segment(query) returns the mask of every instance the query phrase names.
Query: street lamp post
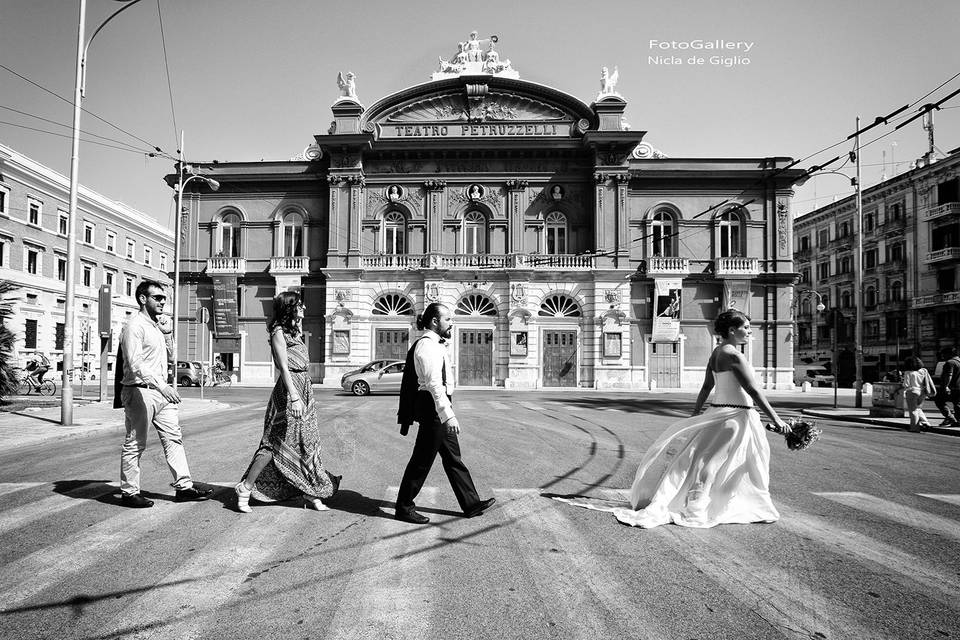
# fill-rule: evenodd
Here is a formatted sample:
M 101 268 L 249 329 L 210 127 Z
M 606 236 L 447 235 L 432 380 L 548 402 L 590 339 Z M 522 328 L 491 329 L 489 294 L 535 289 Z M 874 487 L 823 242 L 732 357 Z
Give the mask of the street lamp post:
M 219 182 L 211 178 L 193 172 L 186 178 L 184 174 L 190 169 L 184 165 L 183 155 L 184 139 L 184 134 L 181 130 L 179 150 L 179 160 L 177 165 L 178 181 L 174 236 L 174 266 L 173 305 L 172 311 L 173 315 L 172 349 L 174 362 L 173 367 L 173 386 L 175 390 L 178 384 L 177 369 L 179 360 L 178 351 L 178 337 L 180 285 L 180 260 L 183 208 L 183 190 L 189 182 L 195 179 L 206 183 L 212 191 L 217 191 L 220 186 Z
M 65 280 L 64 329 L 63 356 L 61 386 L 61 425 L 68 426 L 73 424 L 73 392 L 72 388 L 74 335 L 74 291 L 76 240 L 75 236 L 78 207 L 80 121 L 86 62 L 86 52 L 94 38 L 112 18 L 141 0 L 118 0 L 128 3 L 109 16 L 94 32 L 89 41 L 84 44 L 85 34 L 85 18 L 86 0 L 79 0 L 79 10 L 74 105 L 70 175 L 69 216 L 67 226 L 66 269 Z

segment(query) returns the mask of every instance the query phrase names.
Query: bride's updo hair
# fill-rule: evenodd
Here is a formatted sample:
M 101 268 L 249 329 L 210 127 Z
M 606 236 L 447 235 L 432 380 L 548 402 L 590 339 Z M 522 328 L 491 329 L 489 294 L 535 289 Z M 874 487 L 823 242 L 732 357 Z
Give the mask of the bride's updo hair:
M 433 302 L 426 307 L 423 313 L 419 314 L 416 319 L 417 329 L 422 330 L 426 329 L 430 324 L 433 318 L 439 317 L 441 309 L 446 306 L 438 302 Z
M 715 320 L 714 327 L 716 334 L 722 337 L 726 337 L 730 329 L 736 329 L 750 322 L 750 318 L 741 311 L 731 309 L 721 313 Z

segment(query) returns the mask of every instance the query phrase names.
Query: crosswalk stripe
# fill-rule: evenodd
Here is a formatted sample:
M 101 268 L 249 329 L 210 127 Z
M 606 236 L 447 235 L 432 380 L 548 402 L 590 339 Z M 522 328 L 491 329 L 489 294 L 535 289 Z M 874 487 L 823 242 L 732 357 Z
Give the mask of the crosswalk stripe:
M 423 551 L 438 543 L 446 533 L 442 527 L 414 525 L 379 517 L 367 535 L 363 553 L 342 594 L 341 603 L 323 637 L 332 640 L 342 640 L 362 638 L 429 638 L 430 612 L 426 605 L 435 598 L 432 570 Z M 419 508 L 436 504 L 437 487 L 424 487 L 416 499 Z M 398 487 L 394 486 L 386 490 L 384 501 L 395 503 Z M 437 521 L 437 516 L 432 514 L 431 519 Z
M 960 506 L 960 494 L 917 494 L 923 497 L 947 503 Z
M 45 517 L 49 517 L 69 508 L 81 504 L 78 499 L 93 499 L 114 493 L 119 489 L 115 487 L 105 489 L 103 483 L 86 483 L 71 490 L 35 501 L 15 509 L 0 512 L 0 535 Z
M 164 640 L 171 638 L 189 640 L 199 637 L 204 629 L 213 625 L 209 618 L 228 602 L 233 594 L 242 587 L 245 579 L 254 569 L 270 561 L 269 549 L 282 548 L 277 534 L 284 524 L 303 518 L 305 511 L 294 509 L 254 509 L 254 513 L 238 516 L 238 522 L 200 549 L 192 553 L 186 562 L 160 579 L 154 588 L 125 605 L 121 613 L 111 624 L 107 637 L 121 637 L 125 640 Z M 308 512 L 321 519 L 324 515 Z M 295 530 L 287 535 L 297 535 Z
M 579 534 L 571 521 L 561 512 L 559 503 L 542 497 L 538 489 L 493 489 L 495 494 L 504 504 L 500 509 L 512 523 L 508 530 L 516 542 L 519 557 L 531 574 L 548 618 L 561 626 L 550 633 L 558 637 L 581 638 L 609 638 L 621 636 L 623 627 L 635 618 L 644 620 L 644 638 L 650 640 L 671 638 L 668 628 L 658 628 L 658 612 L 647 608 L 632 595 L 616 577 L 615 572 L 602 568 L 598 557 L 591 552 L 595 545 Z M 586 592 L 593 596 L 601 606 L 571 606 L 572 603 L 584 603 Z
M 926 594 L 951 607 L 956 606 L 956 593 L 960 591 L 960 580 L 954 575 L 938 571 L 919 558 L 868 536 L 833 525 L 830 521 L 805 514 L 790 507 L 779 506 L 782 516 L 779 524 L 788 530 L 821 543 L 829 549 L 853 556 L 886 569 L 896 581 L 917 583 L 923 586 Z
M 879 516 L 886 519 L 917 529 L 956 540 L 960 540 L 960 522 L 932 514 L 871 495 L 857 492 L 815 492 L 814 495 L 826 498 L 852 508 Z
M 41 486 L 48 483 L 38 482 L 27 482 L 23 483 L 0 483 L 0 496 L 5 495 L 26 489 Z
M 0 570 L 0 610 L 11 609 L 62 580 L 65 575 L 77 573 L 97 563 L 107 554 L 114 552 L 148 534 L 166 520 L 181 518 L 189 522 L 189 512 L 204 504 L 200 502 L 178 504 L 158 501 L 152 509 L 124 509 L 115 516 L 102 521 L 66 538 L 58 544 L 44 548 L 6 564 Z

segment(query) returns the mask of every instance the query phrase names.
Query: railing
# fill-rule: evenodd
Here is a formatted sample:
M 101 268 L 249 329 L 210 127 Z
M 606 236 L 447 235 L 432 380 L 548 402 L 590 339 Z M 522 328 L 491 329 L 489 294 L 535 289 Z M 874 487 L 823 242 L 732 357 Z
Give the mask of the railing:
M 890 260 L 880 264 L 879 269 L 884 272 L 904 270 L 905 264 L 903 260 Z
M 935 262 L 948 261 L 960 259 L 960 247 L 948 247 L 937 251 L 927 252 L 925 262 Z
M 361 268 L 374 269 L 499 269 L 509 268 L 528 269 L 593 269 L 595 264 L 595 256 L 570 254 L 507 254 L 503 255 L 481 254 L 382 254 L 361 256 L 360 261 Z
M 211 275 L 220 274 L 233 274 L 244 273 L 246 270 L 246 258 L 219 256 L 207 258 L 207 265 L 206 272 Z
M 945 216 L 960 214 L 960 203 L 948 203 L 929 209 L 924 212 L 922 219 L 926 221 Z
M 935 306 L 946 304 L 955 304 L 960 303 L 960 291 L 952 291 L 944 293 L 913 297 L 912 306 L 916 308 Z
M 689 275 L 689 259 L 677 257 L 652 257 L 647 260 L 646 267 L 646 273 L 649 275 L 665 275 L 669 274 L 684 275 Z
M 305 274 L 309 273 L 309 257 L 305 256 L 282 256 L 280 257 L 272 257 L 270 263 L 270 273 L 287 274 Z
M 760 273 L 759 258 L 729 257 L 719 257 L 716 262 L 715 273 L 717 277 L 751 277 L 756 276 Z

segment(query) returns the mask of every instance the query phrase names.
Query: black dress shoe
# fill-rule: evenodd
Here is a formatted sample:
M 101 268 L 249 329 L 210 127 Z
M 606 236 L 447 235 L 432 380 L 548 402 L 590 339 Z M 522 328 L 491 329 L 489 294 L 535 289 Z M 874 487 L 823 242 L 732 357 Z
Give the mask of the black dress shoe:
M 121 505 L 132 508 L 148 508 L 154 505 L 153 501 L 142 496 L 142 495 L 138 493 L 136 494 L 121 494 Z
M 468 510 L 464 512 L 465 518 L 471 518 L 479 515 L 492 506 L 496 502 L 496 498 L 489 498 L 489 499 L 480 501 Z
M 414 524 L 425 524 L 430 522 L 429 518 L 415 511 L 405 511 L 397 510 L 395 514 L 395 519 L 398 520 Z
M 179 502 L 208 500 L 213 493 L 213 489 L 207 488 L 202 489 L 195 486 L 189 488 L 176 490 L 175 500 Z

